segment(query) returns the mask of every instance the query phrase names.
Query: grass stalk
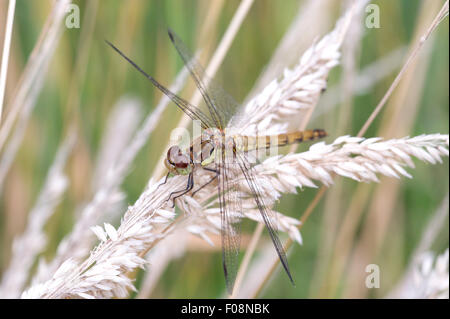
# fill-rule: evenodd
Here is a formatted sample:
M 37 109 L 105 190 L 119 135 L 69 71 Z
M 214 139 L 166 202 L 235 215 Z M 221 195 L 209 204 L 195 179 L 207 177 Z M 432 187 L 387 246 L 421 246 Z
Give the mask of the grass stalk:
M 1 124 L 3 106 L 4 102 L 4 97 L 6 84 L 7 74 L 9 55 L 11 42 L 11 38 L 13 27 L 14 16 L 15 10 L 16 0 L 9 0 L 9 1 L 6 26 L 5 31 L 2 59 L 0 71 L 0 122 Z

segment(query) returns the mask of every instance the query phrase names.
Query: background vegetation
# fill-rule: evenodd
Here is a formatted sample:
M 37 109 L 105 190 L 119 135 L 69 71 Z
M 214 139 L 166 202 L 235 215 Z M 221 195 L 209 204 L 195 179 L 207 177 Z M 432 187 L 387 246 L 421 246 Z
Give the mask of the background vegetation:
M 65 29 L 50 65 L 49 74 L 41 79 L 44 83 L 21 146 L 7 177 L 0 199 L 0 271 L 7 267 L 13 238 L 24 230 L 28 213 L 35 201 L 59 145 L 71 124 L 75 122 L 79 135 L 76 146 L 66 168 L 70 181 L 69 190 L 46 227 L 51 242 L 43 256 L 51 259 L 61 238 L 70 231 L 76 216 L 75 206 L 92 198 L 91 178 L 108 117 L 115 103 L 124 95 L 136 97 L 142 102 L 144 115 L 153 110 L 161 95 L 139 74 L 123 61 L 105 44 L 104 39 L 111 41 L 163 84 L 169 85 L 183 65 L 167 36 L 167 27 L 171 27 L 191 49 L 202 48 L 202 62 L 207 61 L 227 27 L 239 3 L 235 1 L 154 0 L 150 1 L 135 0 L 127 1 L 99 1 L 96 13 L 87 16 L 93 5 L 86 1 L 73 1 L 79 6 L 82 17 L 80 29 Z M 429 220 L 434 216 L 448 192 L 448 159 L 442 164 L 430 166 L 416 160 L 417 168 L 408 170 L 414 178 L 397 180 L 382 177 L 379 184 L 362 185 L 339 178 L 302 228 L 303 246 L 294 245 L 288 257 L 297 286 L 292 287 L 284 273 L 278 271 L 260 296 L 270 298 L 351 297 L 382 297 L 388 294 L 402 276 Z M 437 133 L 448 134 L 449 27 L 447 18 L 438 28 L 419 56 L 414 71 L 408 72 L 384 110 L 367 132 L 366 137 L 400 138 L 404 136 Z M 239 101 L 243 101 L 252 89 L 293 20 L 307 1 L 287 0 L 280 1 L 258 0 L 253 4 L 217 74 L 218 82 Z M 356 73 L 398 49 L 406 50 L 414 44 L 416 32 L 423 33 L 442 4 L 436 0 L 398 0 L 394 1 L 375 1 L 380 7 L 381 27 L 377 29 L 363 28 L 359 51 L 354 56 Z M 309 127 L 324 127 L 330 134 L 328 142 L 341 135 L 356 135 L 397 74 L 406 56 L 406 51 L 402 51 L 389 72 L 365 91 L 344 96 L 342 66 L 335 67 L 330 76 L 328 88 Z M 221 297 L 225 287 L 221 265 L 220 246 L 206 252 L 201 244 L 193 244 L 184 256 L 171 262 L 150 297 L 167 298 L 194 298 Z M 17 5 L 5 102 L 10 99 L 51 8 L 51 1 L 34 1 L 18 0 Z M 136 159 L 131 171 L 123 184 L 127 204 L 132 204 L 143 190 L 169 139 L 170 132 L 183 114 L 172 104 L 165 111 L 158 126 Z M 315 36 L 322 36 L 332 29 L 341 12 L 344 1 L 328 0 L 321 13 L 297 35 L 303 51 L 310 45 Z M 301 216 L 318 190 L 306 188 L 297 195 L 284 196 L 278 207 L 279 211 L 297 218 Z M 367 275 L 364 271 L 365 264 L 378 264 L 381 270 L 381 289 L 367 290 L 359 279 Z M 430 248 L 440 254 L 448 247 L 448 216 Z M 212 6 L 218 6 L 220 11 L 206 38 L 204 27 Z M 7 1 L 0 1 L 0 44 L 6 17 Z M 194 90 L 190 82 L 180 95 L 189 98 Z M 88 55 L 82 65 L 75 63 L 82 49 Z M 82 38 L 82 30 L 93 22 L 92 33 Z M 255 224 L 247 223 L 243 235 L 251 235 Z M 347 233 L 346 220 L 353 221 L 353 230 Z M 344 266 L 340 274 L 336 265 L 342 261 Z M 139 286 L 143 274 L 139 272 L 136 285 Z M 75 94 L 71 93 L 74 83 L 78 85 Z M 425 24 L 419 24 L 424 17 L 430 17 Z M 371 72 L 364 78 L 371 79 Z

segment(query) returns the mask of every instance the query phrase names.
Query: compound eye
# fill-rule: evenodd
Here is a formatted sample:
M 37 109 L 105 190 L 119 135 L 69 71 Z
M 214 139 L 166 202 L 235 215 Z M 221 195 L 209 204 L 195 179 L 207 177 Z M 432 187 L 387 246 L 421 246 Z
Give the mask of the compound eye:
M 178 156 L 181 155 L 181 151 L 179 147 L 177 146 L 173 146 L 168 149 L 167 156 L 166 156 L 169 162 L 173 164 Z
M 175 166 L 178 168 L 187 168 L 189 163 L 189 161 L 187 157 L 183 155 L 179 157 L 178 156 L 176 163 L 175 161 Z
M 189 158 L 185 155 L 182 153 L 181 149 L 177 146 L 174 146 L 170 147 L 167 153 L 167 160 L 177 168 L 186 168 L 189 164 Z

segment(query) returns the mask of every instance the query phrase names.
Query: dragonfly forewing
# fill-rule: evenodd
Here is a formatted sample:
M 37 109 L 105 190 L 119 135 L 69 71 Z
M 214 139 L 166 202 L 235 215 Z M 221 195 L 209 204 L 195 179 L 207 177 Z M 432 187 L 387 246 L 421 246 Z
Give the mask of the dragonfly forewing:
M 232 96 L 228 94 L 225 90 L 206 74 L 205 70 L 177 35 L 173 31 L 169 29 L 169 36 L 173 44 L 189 70 L 202 96 L 211 116 L 215 123 L 215 127 L 221 129 L 225 129 L 229 121 L 236 115 L 239 105 Z
M 118 48 L 108 41 L 106 43 L 142 74 L 158 89 L 168 97 L 184 112 L 193 120 L 197 120 L 201 122 L 202 129 L 205 129 L 209 127 L 213 127 L 215 123 L 199 109 L 174 93 L 158 82 L 158 81 L 148 74 L 145 71 L 129 58 L 120 50 Z

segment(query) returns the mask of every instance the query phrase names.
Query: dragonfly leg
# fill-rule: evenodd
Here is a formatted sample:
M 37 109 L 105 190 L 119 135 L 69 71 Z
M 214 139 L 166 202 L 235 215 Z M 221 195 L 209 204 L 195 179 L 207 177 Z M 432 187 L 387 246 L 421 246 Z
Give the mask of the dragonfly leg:
M 190 191 L 193 187 L 194 185 L 193 172 L 191 172 L 188 177 L 188 181 L 187 186 L 185 189 L 173 192 L 169 195 L 168 201 L 171 199 L 172 195 L 179 193 L 182 193 L 180 194 L 175 196 L 172 200 L 173 203 L 172 208 L 175 207 L 175 199 L 176 199 L 184 195 Z
M 219 170 L 204 167 L 202 168 L 208 171 L 214 172 L 216 175 L 212 178 L 206 183 L 201 186 L 195 191 L 192 193 L 192 197 L 193 196 L 199 191 L 212 182 L 219 176 Z
M 167 183 L 168 178 L 170 174 L 170 171 L 166 176 L 164 182 L 158 185 L 156 189 L 155 190 L 155 191 L 161 186 Z

